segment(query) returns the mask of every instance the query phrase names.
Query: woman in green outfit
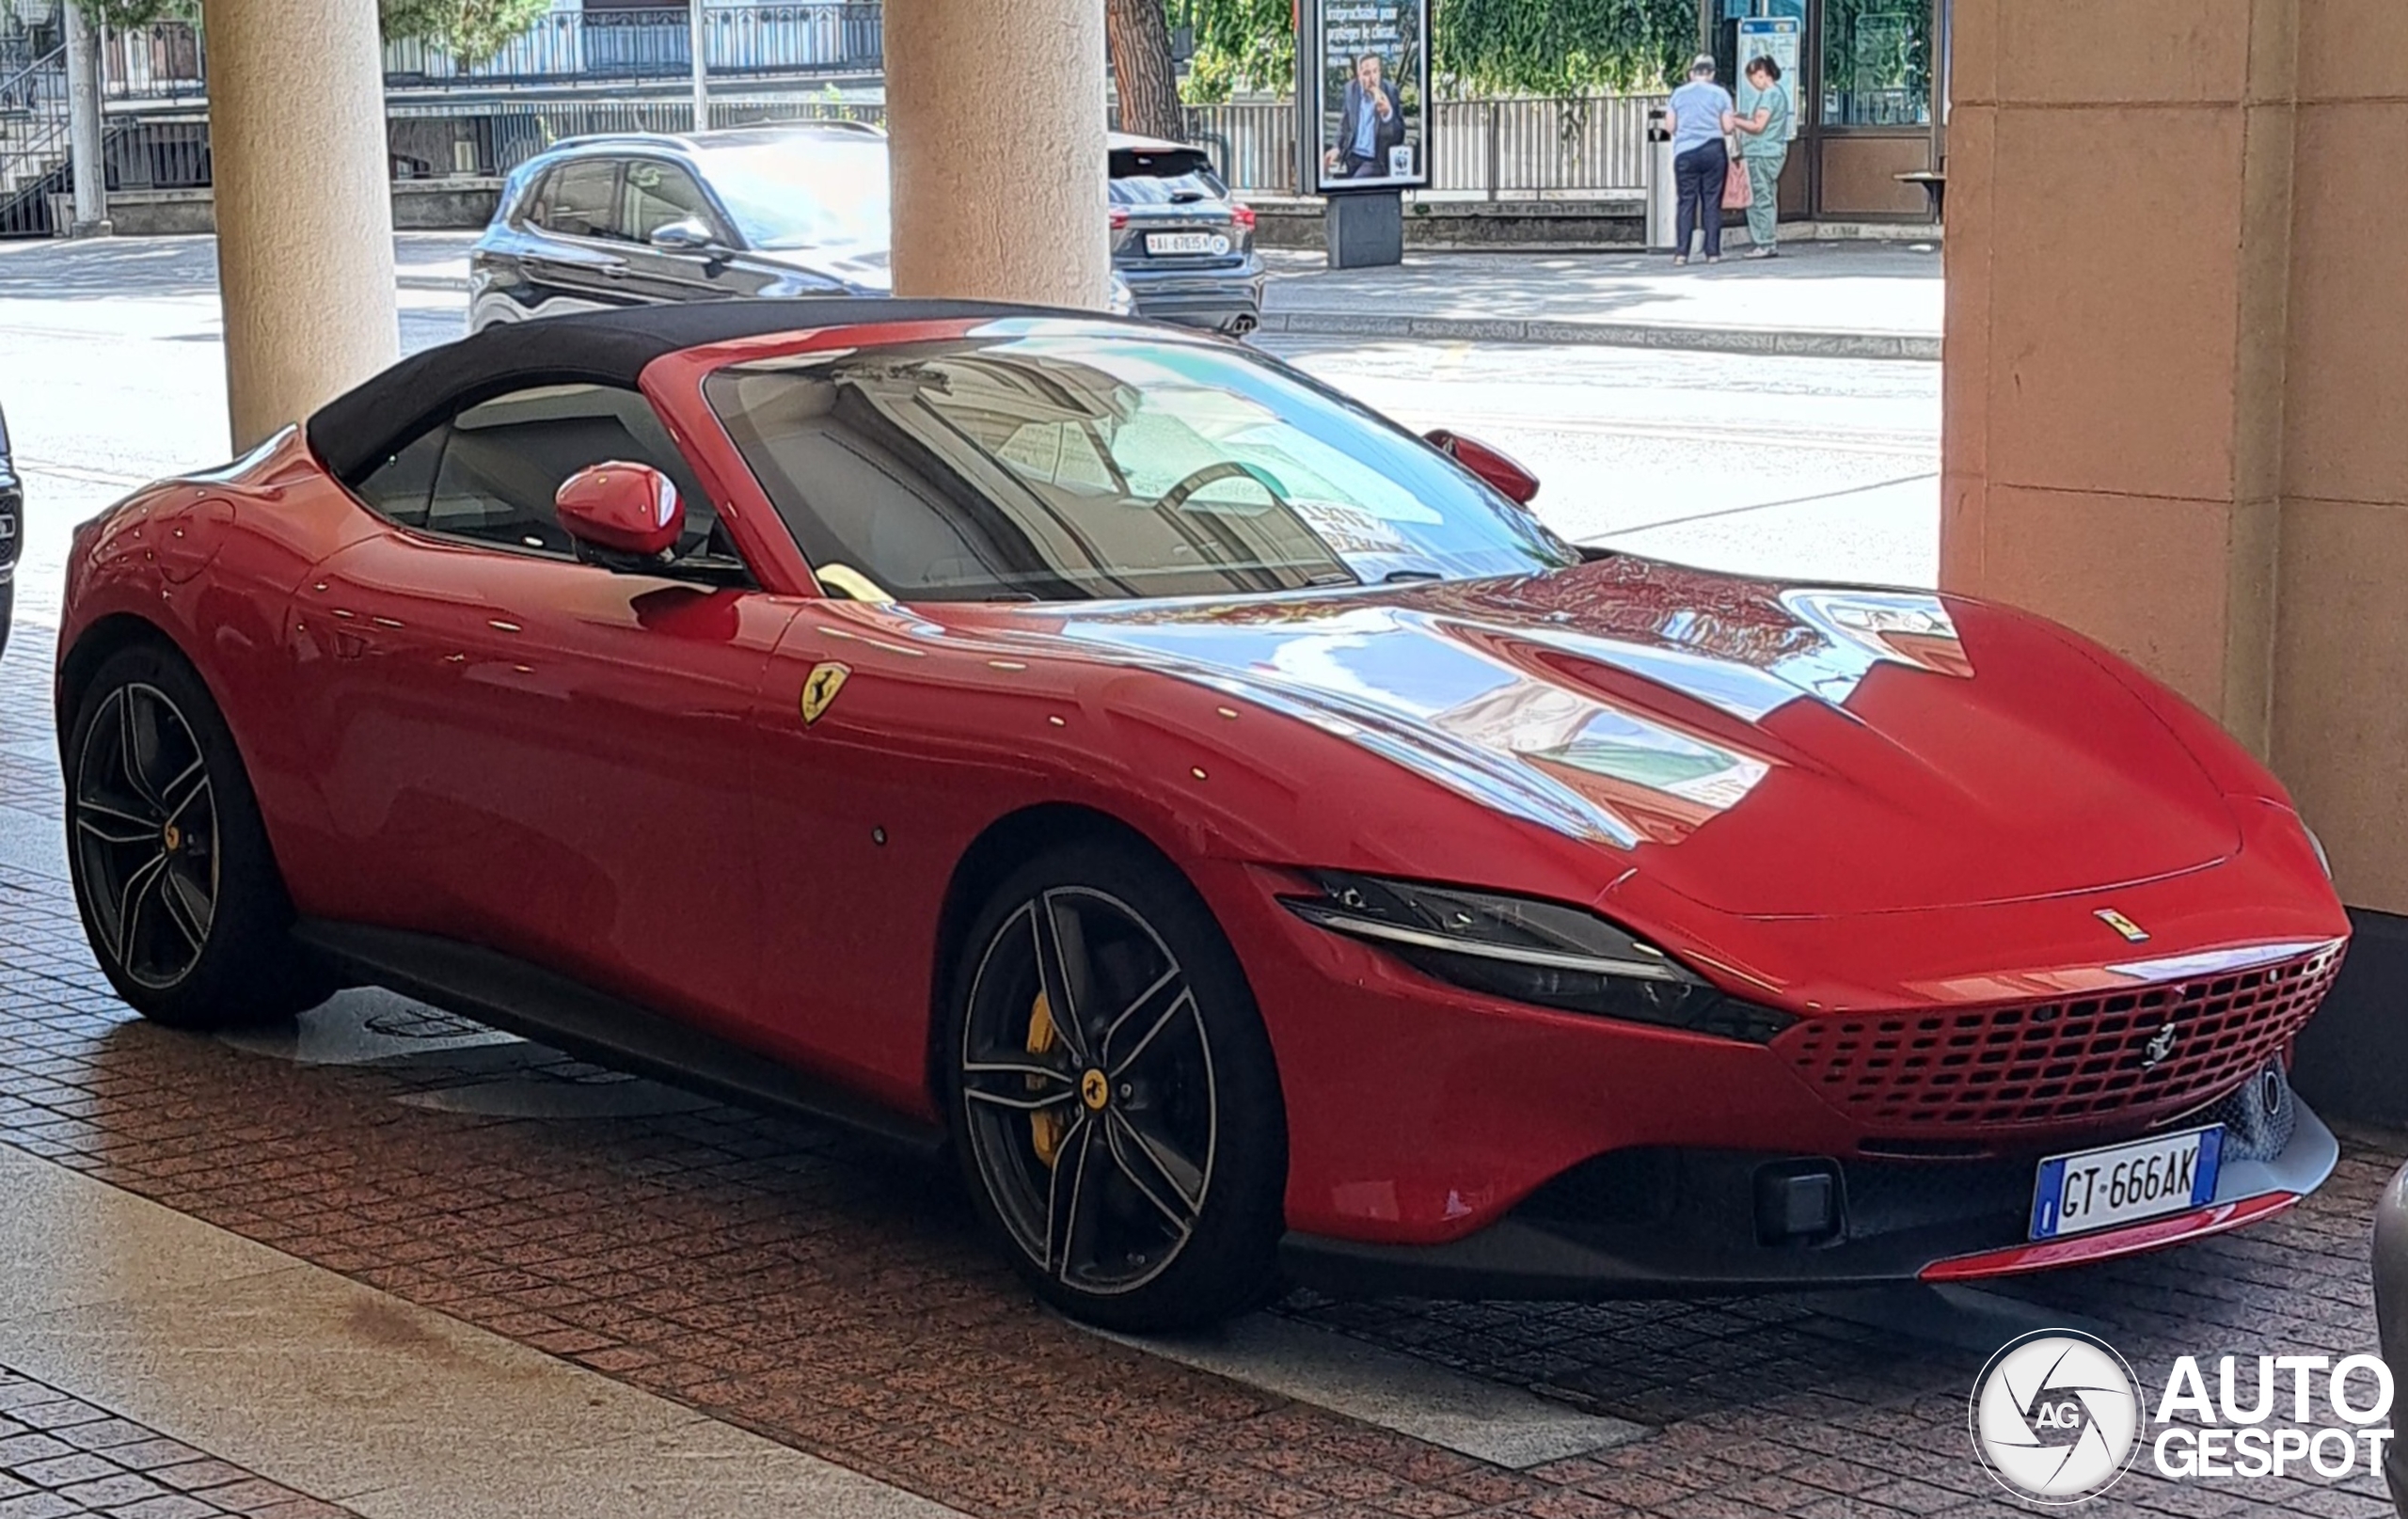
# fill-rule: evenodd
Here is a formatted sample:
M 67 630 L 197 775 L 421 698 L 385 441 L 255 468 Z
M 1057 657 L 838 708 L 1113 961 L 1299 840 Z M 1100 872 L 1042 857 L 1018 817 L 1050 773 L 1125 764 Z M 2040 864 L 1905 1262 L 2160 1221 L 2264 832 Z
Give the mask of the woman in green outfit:
M 1748 172 L 1751 197 L 1746 216 L 1753 247 L 1745 257 L 1757 260 L 1776 256 L 1778 183 L 1785 162 L 1790 134 L 1791 108 L 1786 92 L 1777 87 L 1782 71 L 1770 56 L 1760 56 L 1748 63 L 1745 73 L 1756 96 L 1754 109 L 1748 115 L 1734 115 L 1731 121 L 1738 136 L 1739 153 Z

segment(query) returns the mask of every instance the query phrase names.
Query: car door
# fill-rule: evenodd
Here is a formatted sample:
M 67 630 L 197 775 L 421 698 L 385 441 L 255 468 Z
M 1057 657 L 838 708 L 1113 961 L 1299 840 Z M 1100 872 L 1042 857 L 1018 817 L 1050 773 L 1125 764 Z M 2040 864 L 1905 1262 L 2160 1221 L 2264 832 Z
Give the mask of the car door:
M 628 296 L 650 303 L 721 299 L 759 293 L 761 281 L 740 266 L 733 252 L 735 238 L 719 211 L 691 174 L 681 165 L 662 159 L 637 157 L 626 161 L 621 179 L 618 225 L 626 242 L 627 268 L 624 282 Z M 665 226 L 687 221 L 699 222 L 714 240 L 709 249 L 665 248 L 653 245 L 652 236 Z
M 633 391 L 581 384 L 524 389 L 481 403 L 435 427 L 357 483 L 356 493 L 388 527 L 323 562 L 295 599 L 297 695 L 330 828 L 356 850 L 358 875 L 322 912 L 500 949 L 636 1002 L 733 1031 L 751 989 L 758 943 L 749 773 L 765 668 L 798 604 L 752 590 L 705 498 L 644 398 Z M 677 563 L 662 574 L 622 573 L 578 561 L 551 509 L 556 487 L 578 468 L 614 458 L 656 464 L 675 481 L 690 515 Z
M 528 216 L 532 233 L 519 257 L 531 296 L 530 314 L 544 315 L 639 304 L 626 289 L 629 246 L 620 229 L 621 160 L 601 156 L 573 159 L 553 167 L 536 193 Z

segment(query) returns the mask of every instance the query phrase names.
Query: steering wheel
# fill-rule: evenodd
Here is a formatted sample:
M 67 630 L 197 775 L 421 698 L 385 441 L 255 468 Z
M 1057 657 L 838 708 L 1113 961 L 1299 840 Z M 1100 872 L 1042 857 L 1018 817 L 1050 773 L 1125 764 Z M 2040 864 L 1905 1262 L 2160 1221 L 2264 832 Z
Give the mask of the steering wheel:
M 1290 504 L 1274 478 L 1266 471 L 1249 464 L 1223 460 L 1199 467 L 1181 479 L 1154 501 L 1149 509 L 1159 512 L 1178 509 L 1203 487 L 1225 480 L 1242 478 L 1250 480 L 1261 486 L 1281 508 L 1288 508 Z

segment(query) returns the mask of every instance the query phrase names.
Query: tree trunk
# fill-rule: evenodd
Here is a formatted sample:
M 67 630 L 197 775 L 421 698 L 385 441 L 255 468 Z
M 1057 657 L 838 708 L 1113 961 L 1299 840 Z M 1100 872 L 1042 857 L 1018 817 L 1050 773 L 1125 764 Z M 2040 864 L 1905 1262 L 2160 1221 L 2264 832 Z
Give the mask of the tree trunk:
M 1106 33 L 1118 100 L 1120 129 L 1126 133 L 1177 140 L 1183 134 L 1164 0 L 1105 0 Z

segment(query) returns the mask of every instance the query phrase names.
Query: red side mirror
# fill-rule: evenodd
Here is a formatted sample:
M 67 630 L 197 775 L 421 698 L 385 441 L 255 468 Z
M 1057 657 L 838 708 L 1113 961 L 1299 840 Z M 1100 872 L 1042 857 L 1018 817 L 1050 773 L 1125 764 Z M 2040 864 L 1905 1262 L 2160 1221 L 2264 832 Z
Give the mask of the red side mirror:
M 613 460 L 587 467 L 571 476 L 556 492 L 555 504 L 561 526 L 576 542 L 612 553 L 653 559 L 672 549 L 685 531 L 685 512 L 674 485 L 660 470 L 640 464 Z
M 1426 440 L 1455 460 L 1462 467 L 1518 504 L 1528 505 L 1537 494 L 1541 483 L 1535 476 L 1501 451 L 1465 435 L 1440 428 L 1425 435 Z

